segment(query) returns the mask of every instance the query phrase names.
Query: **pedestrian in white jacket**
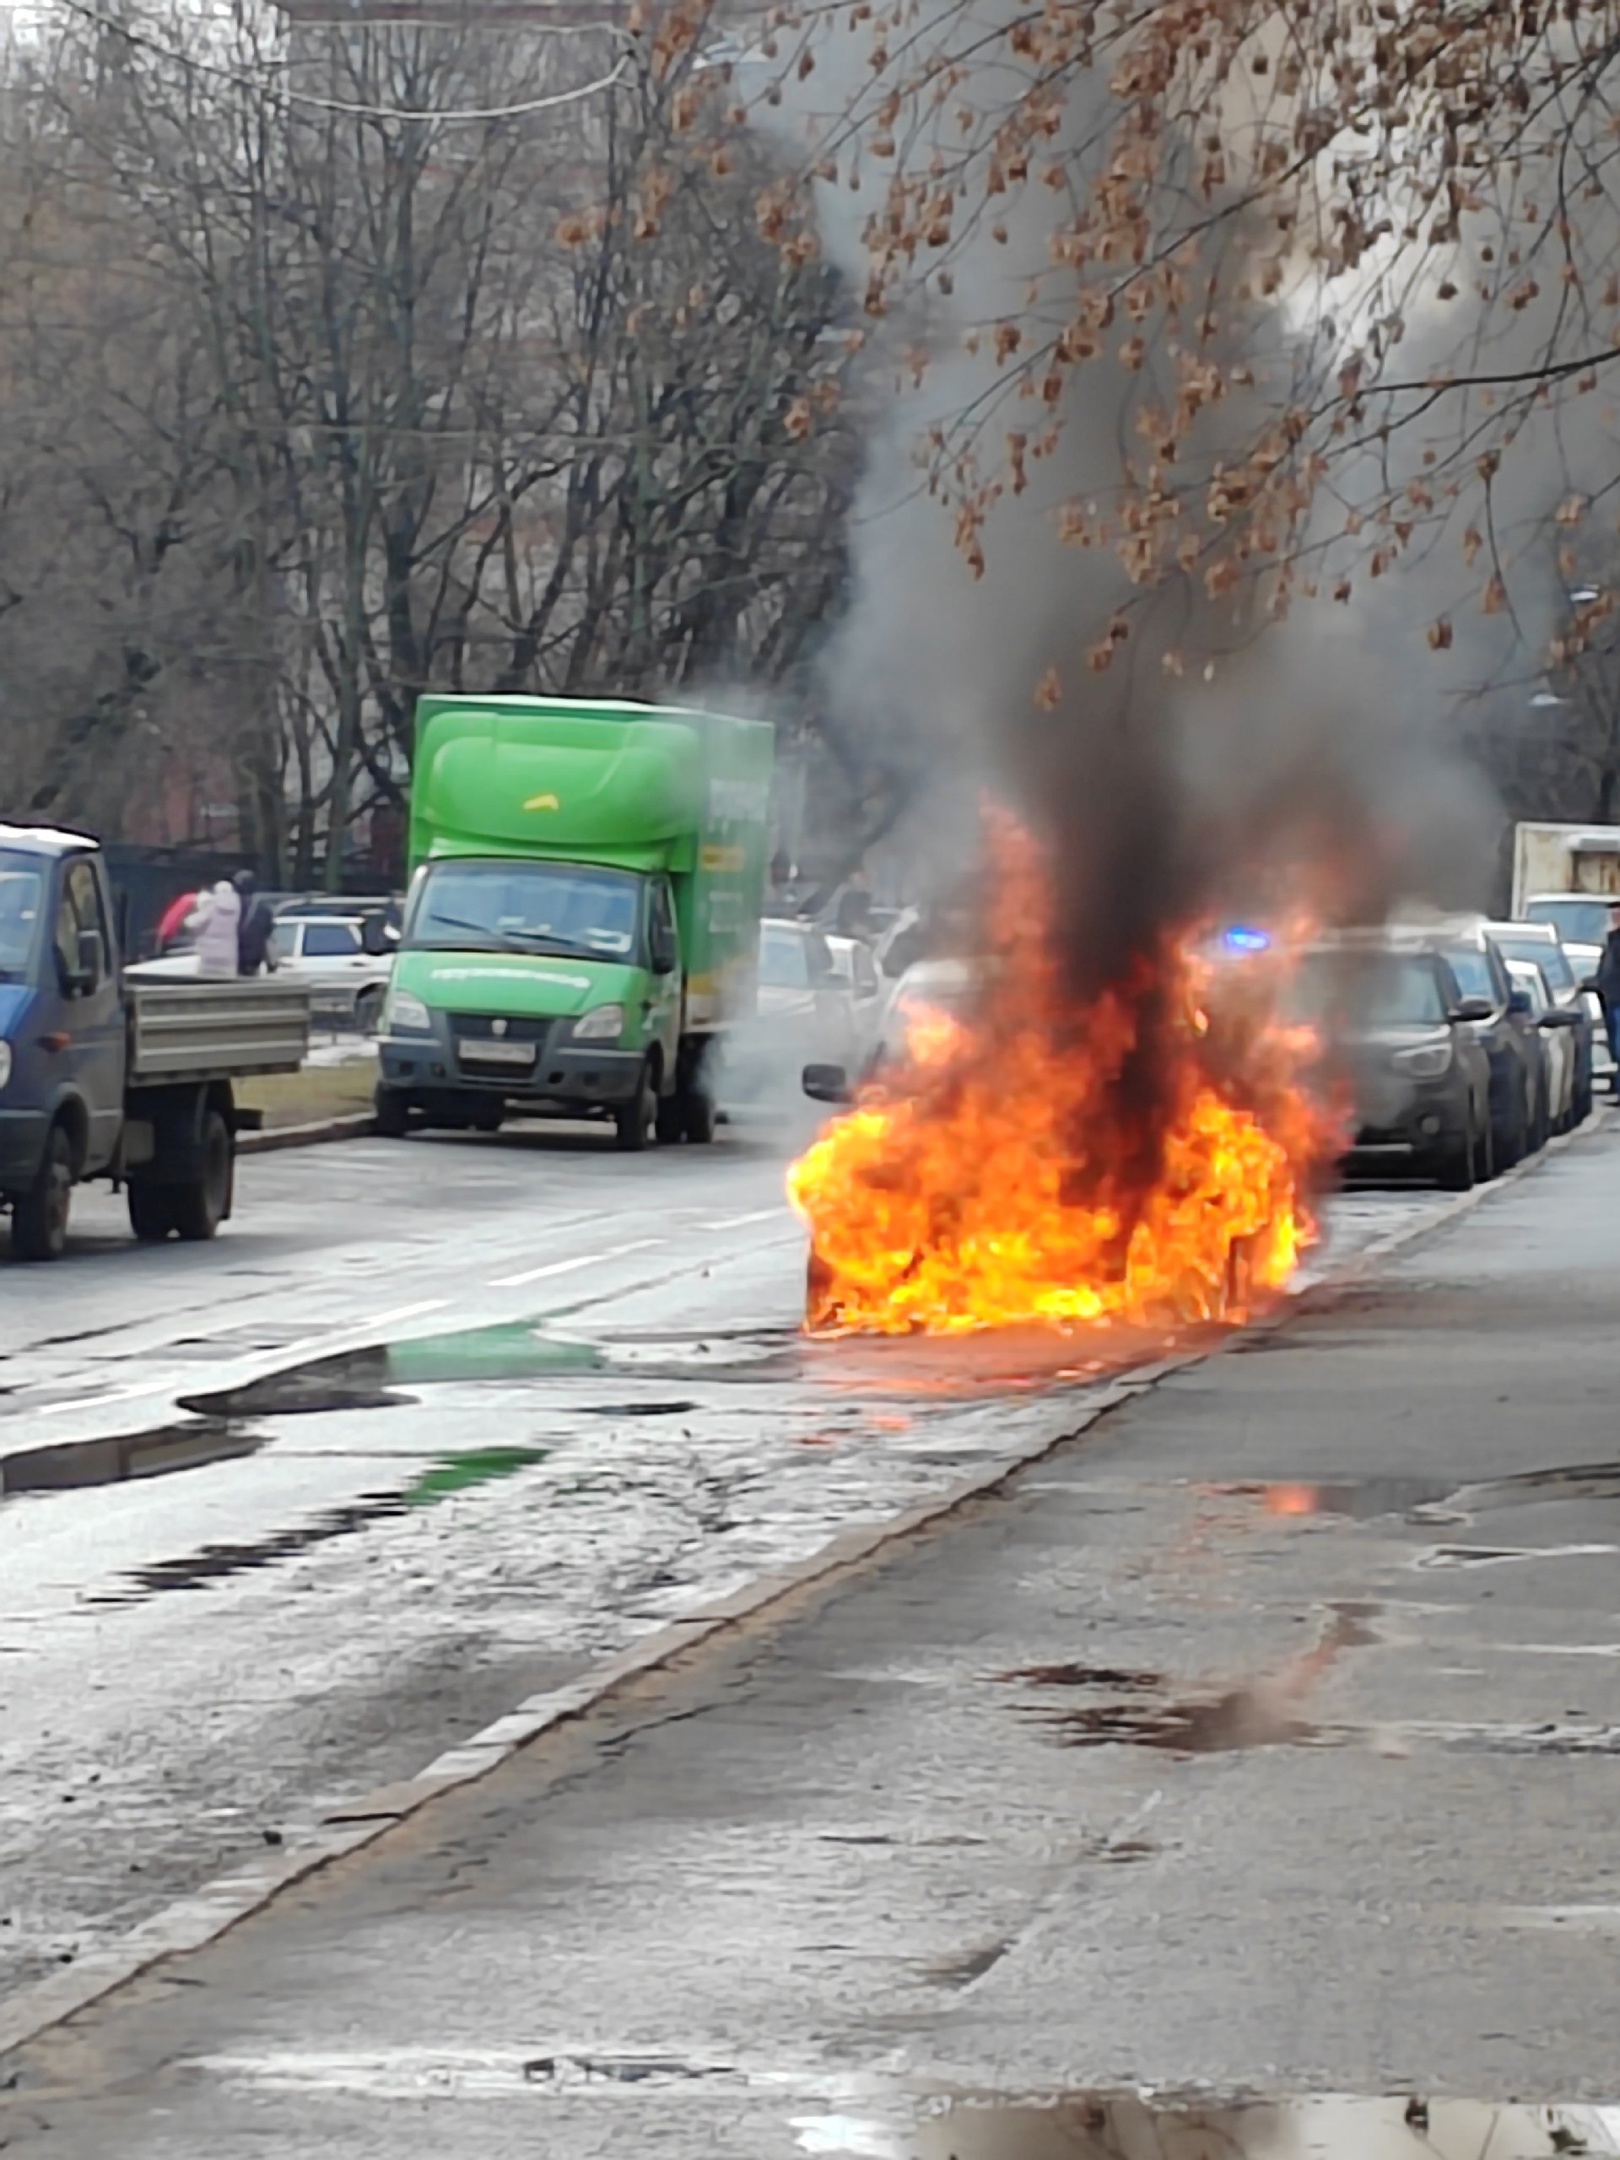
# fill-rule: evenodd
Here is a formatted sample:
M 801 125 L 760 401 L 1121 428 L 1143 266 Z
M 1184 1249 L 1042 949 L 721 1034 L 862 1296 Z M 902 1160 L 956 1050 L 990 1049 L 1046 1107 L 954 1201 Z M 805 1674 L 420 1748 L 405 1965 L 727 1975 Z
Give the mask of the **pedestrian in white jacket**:
M 212 889 L 201 894 L 197 905 L 186 920 L 186 929 L 195 932 L 199 974 L 208 977 L 235 977 L 238 973 L 239 936 L 241 919 L 241 899 L 230 881 L 221 880 Z

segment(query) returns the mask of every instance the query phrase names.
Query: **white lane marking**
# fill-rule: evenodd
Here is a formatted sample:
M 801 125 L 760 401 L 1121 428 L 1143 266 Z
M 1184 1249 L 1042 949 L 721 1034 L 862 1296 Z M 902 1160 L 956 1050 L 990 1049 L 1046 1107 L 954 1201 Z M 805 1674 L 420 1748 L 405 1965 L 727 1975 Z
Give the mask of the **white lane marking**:
M 529 1270 L 489 1280 L 487 1287 L 494 1289 L 522 1287 L 535 1282 L 573 1272 L 663 1243 L 661 1239 L 647 1238 L 634 1241 L 601 1251 L 547 1264 Z
M 143 1383 L 139 1385 L 111 1390 L 92 1396 L 30 1407 L 30 1414 L 46 1418 L 103 1407 L 134 1399 L 154 1391 L 154 1386 L 162 1383 Z
M 786 1204 L 782 1203 L 771 1207 L 760 1209 L 730 1217 L 702 1222 L 698 1227 L 705 1231 L 721 1231 L 743 1227 L 751 1224 L 774 1219 L 787 1212 Z

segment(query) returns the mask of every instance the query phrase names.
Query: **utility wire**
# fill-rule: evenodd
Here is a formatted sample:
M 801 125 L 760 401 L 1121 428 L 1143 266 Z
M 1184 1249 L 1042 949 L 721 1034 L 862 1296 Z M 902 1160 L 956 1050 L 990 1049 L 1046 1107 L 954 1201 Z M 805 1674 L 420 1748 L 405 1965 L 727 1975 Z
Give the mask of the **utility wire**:
M 228 81 L 253 93 L 269 89 L 288 102 L 355 117 L 447 123 L 484 123 L 557 109 L 606 91 L 625 78 L 630 55 L 622 56 L 609 73 L 580 86 L 507 105 L 482 108 L 402 108 L 326 98 L 285 84 L 273 85 L 239 69 L 186 54 L 164 44 L 82 0 L 60 0 L 67 11 L 168 63 Z M 546 34 L 603 34 L 628 40 L 629 34 L 611 25 L 545 24 Z

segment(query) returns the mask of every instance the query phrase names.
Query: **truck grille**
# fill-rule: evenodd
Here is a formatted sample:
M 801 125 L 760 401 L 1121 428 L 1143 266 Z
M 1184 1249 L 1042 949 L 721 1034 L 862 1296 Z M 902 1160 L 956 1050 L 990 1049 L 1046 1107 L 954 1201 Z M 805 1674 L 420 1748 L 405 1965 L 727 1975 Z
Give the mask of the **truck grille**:
M 553 1022 L 546 1018 L 510 1018 L 499 1024 L 494 1016 L 451 1013 L 450 1018 L 453 1032 L 458 1039 L 467 1040 L 490 1038 L 544 1044 Z

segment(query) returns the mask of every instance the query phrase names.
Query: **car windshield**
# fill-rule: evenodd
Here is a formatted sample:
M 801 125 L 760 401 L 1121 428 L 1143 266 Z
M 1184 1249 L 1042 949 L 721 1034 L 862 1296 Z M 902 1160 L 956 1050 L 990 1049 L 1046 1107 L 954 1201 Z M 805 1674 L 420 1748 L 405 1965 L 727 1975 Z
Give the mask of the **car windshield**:
M 907 1010 L 930 1009 L 955 1012 L 971 1004 L 975 987 L 975 977 L 971 969 L 947 963 L 943 966 L 923 965 L 908 971 L 897 992 L 897 1002 Z
M 412 899 L 403 942 L 409 947 L 445 950 L 514 950 L 630 959 L 639 944 L 640 880 L 632 874 L 572 865 L 495 861 L 456 861 L 431 865 Z
M 1321 954 L 1306 961 L 1295 980 L 1288 1004 L 1297 1015 L 1331 1032 L 1346 1027 L 1379 1028 L 1444 1025 L 1448 1012 L 1440 972 L 1428 956 L 1417 954 Z
M 1445 957 L 1465 999 L 1476 997 L 1488 999 L 1494 1007 L 1498 1002 L 1498 990 L 1486 953 L 1474 946 L 1447 947 Z
M 22 980 L 32 957 L 41 915 L 44 890 L 43 872 L 33 859 L 13 851 L 0 849 L 0 980 Z
M 1499 948 L 1510 961 L 1528 964 L 1539 969 L 1554 993 L 1569 991 L 1575 987 L 1576 978 L 1561 945 L 1492 933 Z
M 1590 898 L 1547 897 L 1530 901 L 1524 910 L 1527 920 L 1552 924 L 1565 942 L 1601 946 L 1607 938 L 1610 901 Z
M 802 990 L 811 986 L 809 943 L 800 933 L 786 927 L 767 924 L 761 930 L 758 979 L 762 986 Z

